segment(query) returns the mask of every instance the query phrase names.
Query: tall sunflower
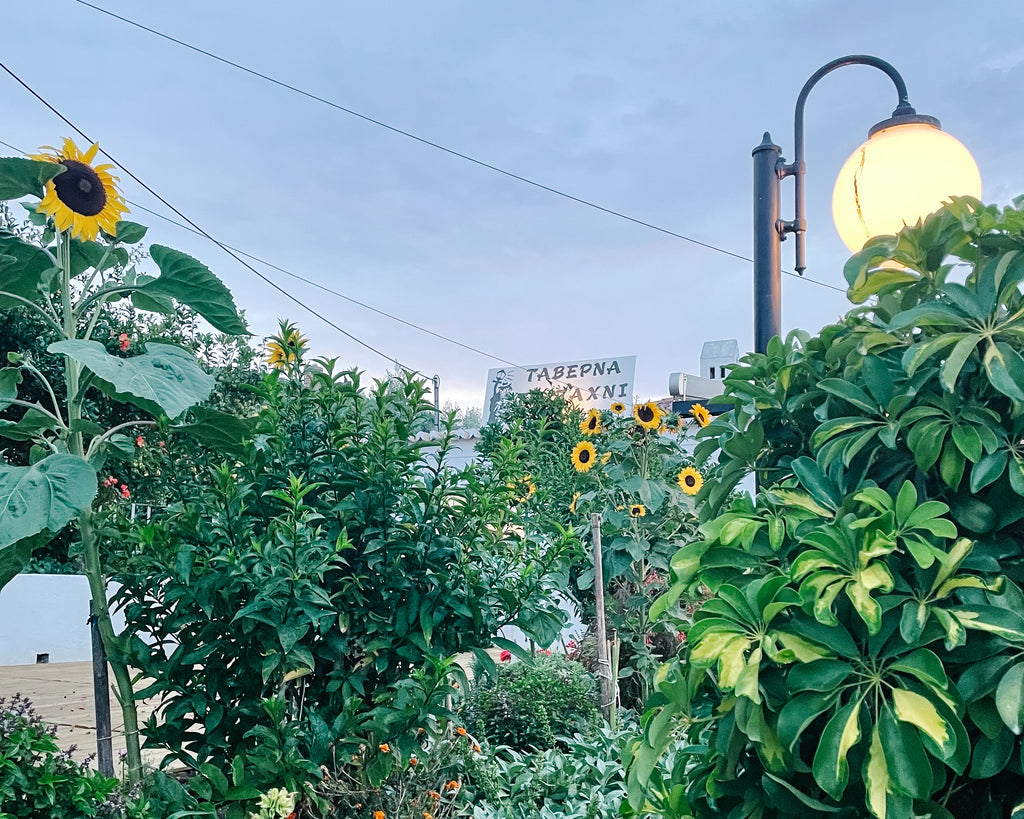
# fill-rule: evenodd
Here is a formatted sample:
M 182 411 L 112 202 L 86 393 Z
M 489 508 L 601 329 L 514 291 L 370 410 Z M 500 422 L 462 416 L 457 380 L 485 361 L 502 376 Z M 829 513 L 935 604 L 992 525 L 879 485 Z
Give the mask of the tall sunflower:
M 630 517 L 636 518 L 646 516 L 646 507 L 642 504 L 634 504 L 629 507 L 629 511 Z
M 617 414 L 621 414 L 625 409 L 625 405 L 621 402 L 613 402 L 610 408 L 613 413 Z
M 580 424 L 581 432 L 585 435 L 594 435 L 598 434 L 602 431 L 601 422 L 601 414 L 599 410 L 595 409 L 590 409 L 587 416 Z
M 689 411 L 690 415 L 694 418 L 699 426 L 703 428 L 709 424 L 711 416 L 708 410 L 702 405 L 698 403 L 692 405 Z
M 703 478 L 699 471 L 692 467 L 685 467 L 680 472 L 677 479 L 678 484 L 684 493 L 692 496 L 697 494 L 700 490 L 703 484 Z
M 643 428 L 650 430 L 658 430 L 661 424 L 662 410 L 653 402 L 647 402 L 642 404 L 638 404 L 634 406 L 633 415 L 638 424 Z
M 594 465 L 596 461 L 596 449 L 593 443 L 589 441 L 582 441 L 575 446 L 572 452 L 571 457 L 574 468 L 579 472 L 584 473 L 590 470 Z
M 116 232 L 116 224 L 128 210 L 125 200 L 117 187 L 117 178 L 108 171 L 115 166 L 108 164 L 92 164 L 98 152 L 98 142 L 82 153 L 71 139 L 65 138 L 61 150 L 46 145 L 39 150 L 46 152 L 30 156 L 34 160 L 60 164 L 66 169 L 46 183 L 44 196 L 37 209 L 53 219 L 58 231 L 70 231 L 72 237 L 88 241 L 95 240 L 100 229 L 113 236 Z
M 268 351 L 267 360 L 268 365 L 276 369 L 282 369 L 287 365 L 300 361 L 303 355 L 308 349 L 308 339 L 302 335 L 296 326 L 290 322 L 280 321 L 280 332 L 269 339 L 266 346 Z

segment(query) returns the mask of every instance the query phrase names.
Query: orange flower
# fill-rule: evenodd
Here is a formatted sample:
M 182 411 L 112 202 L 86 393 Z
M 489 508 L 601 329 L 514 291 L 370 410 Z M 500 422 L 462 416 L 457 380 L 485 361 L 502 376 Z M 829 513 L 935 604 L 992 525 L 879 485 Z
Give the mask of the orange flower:
M 422 816 L 423 818 L 424 819 L 434 819 L 433 815 L 431 813 L 427 812 L 423 812 Z
M 429 796 L 436 801 L 441 799 L 441 794 L 436 791 L 431 790 L 427 792 Z
M 481 752 L 481 748 L 479 744 L 474 743 L 473 748 L 473 749 L 475 753 L 479 753 Z
M 418 765 L 418 760 L 415 756 L 411 756 L 409 760 L 409 765 L 414 766 Z
M 456 733 L 460 736 L 466 736 L 467 732 L 465 728 L 461 726 L 456 729 Z
M 381 743 L 378 747 L 381 752 L 386 753 L 390 753 L 390 747 L 388 743 Z
M 447 783 L 446 789 L 455 791 L 459 790 L 460 786 L 459 781 L 453 780 Z
M 378 810 L 374 812 L 374 819 L 386 819 L 386 815 L 384 811 Z

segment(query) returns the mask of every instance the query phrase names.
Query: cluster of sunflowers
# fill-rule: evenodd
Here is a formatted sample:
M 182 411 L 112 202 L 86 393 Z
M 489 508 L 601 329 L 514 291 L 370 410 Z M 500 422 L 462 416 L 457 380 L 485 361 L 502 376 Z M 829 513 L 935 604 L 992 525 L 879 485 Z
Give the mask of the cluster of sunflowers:
M 636 443 L 642 443 L 644 438 L 652 434 L 663 435 L 675 435 L 683 432 L 689 422 L 701 427 L 707 426 L 711 417 L 709 411 L 701 404 L 693 404 L 689 412 L 689 419 L 684 415 L 666 412 L 654 402 L 647 402 L 634 405 L 632 415 L 633 423 L 615 423 L 613 419 L 624 419 L 626 407 L 620 402 L 614 402 L 607 412 L 592 408 L 580 424 L 580 431 L 585 437 L 572 449 L 571 458 L 573 467 L 580 473 L 588 473 L 596 464 L 607 465 L 613 455 L 610 449 L 599 456 L 594 439 L 606 432 L 621 431 Z M 685 466 L 677 473 L 676 482 L 685 495 L 695 496 L 703 485 L 703 478 L 700 472 L 692 466 Z M 629 514 L 633 517 L 645 517 L 647 509 L 642 504 L 632 504 Z M 570 511 L 574 512 L 580 494 L 576 494 Z

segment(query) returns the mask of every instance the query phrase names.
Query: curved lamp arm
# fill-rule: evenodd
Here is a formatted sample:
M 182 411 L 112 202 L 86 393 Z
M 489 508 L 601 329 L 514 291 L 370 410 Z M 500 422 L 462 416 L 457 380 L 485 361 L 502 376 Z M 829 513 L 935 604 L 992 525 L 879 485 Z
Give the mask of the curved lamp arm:
M 804 184 L 805 167 L 804 154 L 804 109 L 809 92 L 823 77 L 837 69 L 849 65 L 865 65 L 877 68 L 886 73 L 895 85 L 898 97 L 898 104 L 891 117 L 871 127 L 869 136 L 886 127 L 914 122 L 926 123 L 939 128 L 939 121 L 932 117 L 918 114 L 910 104 L 905 82 L 896 69 L 889 63 L 879 58 L 868 55 L 850 55 L 830 61 L 817 70 L 805 83 L 798 96 L 794 116 L 794 162 L 780 166 L 780 178 L 792 175 L 795 179 L 795 213 L 793 221 L 780 221 L 779 230 L 782 237 L 787 233 L 794 233 L 796 237 L 796 260 L 795 269 L 801 276 L 806 268 L 805 251 L 805 234 L 806 230 Z

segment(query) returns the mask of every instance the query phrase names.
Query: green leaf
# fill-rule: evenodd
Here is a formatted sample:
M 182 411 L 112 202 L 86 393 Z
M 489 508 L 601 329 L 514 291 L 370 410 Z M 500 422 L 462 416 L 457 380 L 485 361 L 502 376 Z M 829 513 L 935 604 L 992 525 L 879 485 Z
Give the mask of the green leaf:
M 822 789 L 834 799 L 839 800 L 845 790 L 849 777 L 848 752 L 860 739 L 859 717 L 862 700 L 856 700 L 836 712 L 831 718 L 822 732 L 820 743 L 813 759 L 812 768 L 814 778 Z
M 142 240 L 146 234 L 148 228 L 140 224 L 134 222 L 121 220 L 116 223 L 115 230 L 115 240 L 121 243 L 133 244 Z
M 862 389 L 847 381 L 840 379 L 824 379 L 818 382 L 818 387 L 833 395 L 834 395 L 872 415 L 878 414 L 880 408 Z
M 41 432 L 57 428 L 57 420 L 52 416 L 34 407 L 28 409 L 17 422 L 0 419 L 0 437 L 21 441 L 28 441 L 37 437 Z
M 1005 725 L 1016 735 L 1020 735 L 1024 726 L 1024 663 L 1017 663 L 1004 674 L 997 687 L 995 698 L 996 706 Z
M 836 487 L 828 478 L 814 460 L 806 456 L 795 459 L 792 464 L 794 472 L 804 487 L 817 502 L 833 510 L 838 508 L 840 501 Z
M 22 375 L 20 367 L 11 367 L 0 369 L 0 410 L 4 409 L 9 405 L 9 401 L 17 398 L 18 391 L 17 387 L 22 381 Z
M 917 731 L 912 727 L 896 719 L 890 704 L 883 704 L 876 726 L 885 755 L 890 776 L 900 790 L 916 798 L 926 798 L 930 795 L 933 784 L 933 771 Z
M 96 375 L 96 385 L 107 394 L 121 401 L 132 403 L 157 416 L 163 413 L 173 419 L 210 396 L 216 380 L 203 372 L 190 353 L 172 345 L 150 342 L 145 345 L 146 353 L 140 356 L 121 358 L 110 355 L 99 341 L 75 339 L 50 344 L 47 352 L 66 355 L 83 365 Z
M 952 436 L 954 443 L 967 460 L 972 463 L 976 463 L 982 458 L 982 444 L 980 435 L 973 426 L 963 425 L 956 425 L 952 427 Z
M 939 749 L 944 760 L 948 759 L 956 749 L 956 741 L 949 725 L 932 702 L 921 694 L 901 688 L 891 690 L 896 719 L 915 727 Z
M 207 267 L 187 254 L 159 245 L 152 245 L 150 249 L 151 256 L 160 269 L 162 275 L 140 288 L 138 292 L 155 298 L 170 297 L 194 309 L 215 328 L 221 332 L 240 335 L 248 332 L 246 325 L 239 315 L 229 290 Z
M 0 464 L 0 549 L 6 548 L 46 531 L 55 535 L 90 505 L 97 492 L 97 475 L 92 466 L 81 457 L 56 453 L 31 466 L 10 466 Z
M 1008 731 L 1002 730 L 993 738 L 983 735 L 977 738 L 973 750 L 970 771 L 970 777 L 982 779 L 993 777 L 1003 771 L 1010 759 L 1014 746 L 1014 736 Z
M 984 366 L 990 381 L 994 387 L 1005 395 L 1019 401 L 1024 401 L 1024 359 L 1014 350 L 1004 342 L 989 343 L 984 359 Z
M 216 450 L 237 455 L 244 453 L 244 443 L 250 439 L 254 426 L 254 419 L 244 419 L 206 407 L 194 407 L 192 411 L 193 422 L 176 427 L 176 430 L 186 432 L 201 443 Z
M 45 531 L 0 548 L 0 591 L 15 576 L 21 572 L 28 564 L 34 551 L 49 542 L 51 536 L 50 532 Z
M 12 200 L 27 196 L 35 196 L 41 199 L 44 194 L 45 183 L 52 179 L 65 170 L 64 166 L 58 163 L 41 161 L 12 157 L 2 157 L 0 161 L 0 200 Z
M 24 242 L 13 236 L 0 235 L 0 291 L 13 294 L 33 302 L 39 302 L 42 294 L 48 292 L 50 282 L 58 269 L 49 254 L 42 249 Z M 0 309 L 22 306 L 18 300 L 9 298 L 0 294 Z
M 954 392 L 957 379 L 967 359 L 981 341 L 983 337 L 979 334 L 969 334 L 960 340 L 949 354 L 940 368 L 940 383 L 947 392 Z

